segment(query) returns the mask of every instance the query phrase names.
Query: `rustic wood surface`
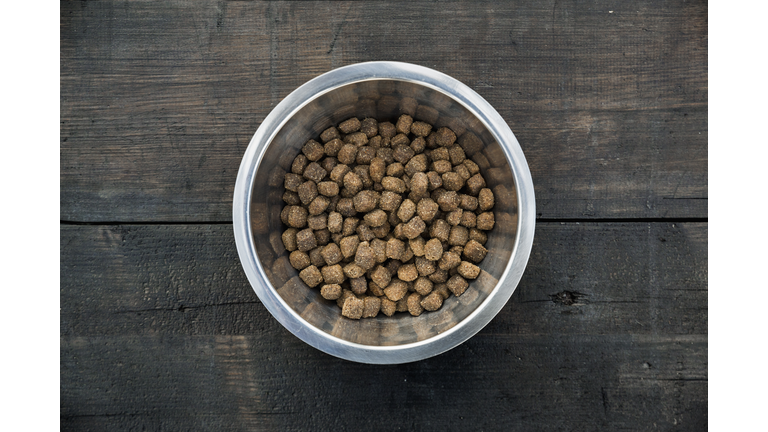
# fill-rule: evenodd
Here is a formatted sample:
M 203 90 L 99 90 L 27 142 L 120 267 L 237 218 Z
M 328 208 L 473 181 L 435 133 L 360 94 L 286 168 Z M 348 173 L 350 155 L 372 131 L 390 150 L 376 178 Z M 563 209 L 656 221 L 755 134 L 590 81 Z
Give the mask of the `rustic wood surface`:
M 60 310 L 61 429 L 70 430 L 707 430 L 707 2 L 616 2 L 536 1 L 510 2 L 103 2 L 61 2 Z M 237 257 L 231 223 L 232 192 L 241 157 L 256 128 L 273 107 L 297 86 L 335 67 L 368 60 L 398 60 L 429 66 L 463 81 L 490 102 L 507 121 L 521 143 L 534 178 L 538 221 L 531 259 L 515 294 L 494 320 L 471 340 L 438 357 L 398 366 L 369 366 L 338 360 L 304 344 L 273 319 L 250 288 Z

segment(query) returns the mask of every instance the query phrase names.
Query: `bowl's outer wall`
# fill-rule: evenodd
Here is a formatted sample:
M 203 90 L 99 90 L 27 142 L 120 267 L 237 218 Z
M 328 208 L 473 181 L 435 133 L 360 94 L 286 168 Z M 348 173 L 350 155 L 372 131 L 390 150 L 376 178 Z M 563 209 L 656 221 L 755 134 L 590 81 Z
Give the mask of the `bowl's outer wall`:
M 431 357 L 458 345 L 481 329 L 503 306 L 516 288 L 530 253 L 535 211 L 530 173 L 519 145 L 504 121 L 481 97 L 463 84 L 433 70 L 409 64 L 392 62 L 373 62 L 349 66 L 332 71 L 309 82 L 284 99 L 263 122 L 246 151 L 236 183 L 233 214 L 238 251 L 249 279 L 261 301 L 284 326 L 307 343 L 337 357 L 369 363 L 401 363 Z M 402 114 L 408 114 L 437 128 L 445 126 L 455 131 L 469 158 L 478 163 L 489 187 L 494 191 L 496 202 L 493 212 L 497 224 L 488 236 L 488 254 L 481 264 L 482 273 L 462 296 L 448 298 L 440 310 L 415 317 L 406 314 L 353 321 L 342 317 L 336 304 L 323 299 L 317 290 L 306 287 L 290 264 L 281 239 L 284 228 L 281 221 L 283 177 L 307 140 L 317 139 L 322 131 L 353 116 L 394 122 Z

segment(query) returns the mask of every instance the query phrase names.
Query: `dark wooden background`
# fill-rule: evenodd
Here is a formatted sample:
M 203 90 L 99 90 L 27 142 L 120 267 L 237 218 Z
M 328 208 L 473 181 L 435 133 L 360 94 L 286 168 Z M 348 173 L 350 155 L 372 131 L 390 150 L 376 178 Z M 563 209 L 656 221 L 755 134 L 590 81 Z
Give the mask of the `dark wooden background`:
M 61 2 L 60 230 L 60 414 L 62 430 L 554 430 L 706 430 L 707 420 L 707 228 L 708 11 L 706 1 L 528 1 L 508 2 L 133 2 Z M 304 344 L 273 320 L 251 289 L 238 262 L 231 224 L 232 193 L 240 159 L 259 124 L 280 99 L 311 78 L 339 66 L 370 60 L 406 61 L 434 68 L 463 81 L 490 102 L 514 130 L 532 170 L 537 202 L 537 228 L 530 262 L 515 294 L 496 318 L 472 339 L 443 355 L 411 364 L 374 367 L 336 359 Z

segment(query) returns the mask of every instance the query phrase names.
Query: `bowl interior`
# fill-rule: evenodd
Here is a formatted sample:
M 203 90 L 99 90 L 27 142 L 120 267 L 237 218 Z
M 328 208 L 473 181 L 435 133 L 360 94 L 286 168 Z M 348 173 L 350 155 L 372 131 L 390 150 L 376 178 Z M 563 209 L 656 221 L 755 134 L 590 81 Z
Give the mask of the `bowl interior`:
M 515 241 L 517 226 L 517 204 L 513 173 L 504 151 L 483 123 L 473 114 L 447 94 L 414 82 L 381 79 L 361 81 L 331 90 L 314 98 L 292 115 L 270 142 L 256 171 L 250 206 L 253 245 L 259 262 L 269 282 L 293 314 L 312 326 L 331 336 L 355 343 L 373 346 L 391 346 L 415 343 L 435 337 L 447 331 L 472 314 L 497 286 L 507 267 Z M 280 214 L 283 207 L 283 175 L 289 171 L 293 160 L 308 139 L 318 139 L 322 131 L 353 116 L 394 122 L 403 112 L 433 125 L 435 129 L 444 126 L 450 127 L 465 145 L 467 156 L 479 165 L 489 187 L 493 190 L 496 200 L 494 210 L 496 225 L 488 234 L 487 255 L 480 265 L 482 272 L 462 296 L 447 299 L 440 310 L 414 317 L 407 313 L 397 313 L 390 318 L 382 314 L 372 319 L 352 320 L 342 317 L 336 302 L 323 299 L 317 289 L 308 289 L 291 266 L 280 236 L 287 227 L 282 224 Z

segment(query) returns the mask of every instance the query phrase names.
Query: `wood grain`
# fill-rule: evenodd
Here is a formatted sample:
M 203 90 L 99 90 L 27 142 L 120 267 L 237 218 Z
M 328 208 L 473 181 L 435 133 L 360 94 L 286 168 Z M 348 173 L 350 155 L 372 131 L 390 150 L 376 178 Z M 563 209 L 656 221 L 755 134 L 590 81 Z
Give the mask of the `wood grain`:
M 406 365 L 379 367 L 342 361 L 309 347 L 284 329 L 257 300 L 239 267 L 230 225 L 183 225 L 61 226 L 61 425 L 64 430 L 198 429 L 343 430 L 371 424 L 374 429 L 523 430 L 603 429 L 608 430 L 666 429 L 699 430 L 707 423 L 707 223 L 540 223 L 527 271 L 511 300 L 488 326 L 467 342 L 438 357 Z M 563 302 L 563 292 L 576 301 Z
M 60 179 L 61 219 L 72 221 L 205 222 L 230 220 L 233 185 L 244 149 L 261 121 L 283 97 L 311 78 L 339 66 L 370 60 L 393 60 L 417 63 L 447 73 L 472 87 L 502 114 L 520 141 L 532 171 L 540 218 L 707 218 L 707 6 L 705 2 L 662 3 L 647 0 L 621 6 L 611 2 L 451 2 L 443 5 L 430 2 L 197 2 L 61 2 L 61 172 Z

